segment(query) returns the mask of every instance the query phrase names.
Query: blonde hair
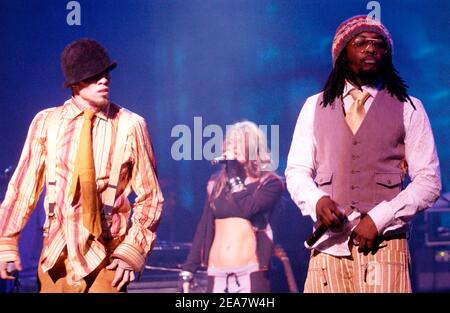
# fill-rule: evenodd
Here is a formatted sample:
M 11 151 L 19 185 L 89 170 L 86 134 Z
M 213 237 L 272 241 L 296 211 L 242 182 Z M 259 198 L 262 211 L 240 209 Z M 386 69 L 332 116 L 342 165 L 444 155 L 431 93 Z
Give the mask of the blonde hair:
M 233 142 L 237 144 L 238 156 L 243 157 L 243 166 L 247 174 L 251 177 L 260 179 L 265 176 L 271 174 L 277 176 L 272 169 L 272 163 L 270 151 L 267 144 L 266 134 L 254 123 L 250 121 L 242 121 L 227 127 L 227 130 L 224 142 L 224 151 L 227 143 Z M 212 178 L 214 186 L 209 194 L 209 198 L 211 205 L 216 198 L 217 199 L 224 189 L 227 188 L 227 176 L 224 167 L 219 173 Z

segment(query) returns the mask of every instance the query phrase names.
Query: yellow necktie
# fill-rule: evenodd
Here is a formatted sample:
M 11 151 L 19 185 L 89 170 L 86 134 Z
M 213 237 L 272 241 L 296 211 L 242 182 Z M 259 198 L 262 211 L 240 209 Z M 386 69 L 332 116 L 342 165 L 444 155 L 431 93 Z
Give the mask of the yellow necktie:
M 81 132 L 79 145 L 76 159 L 74 172 L 71 185 L 70 194 L 73 198 L 77 188 L 79 179 L 80 184 L 83 220 L 83 224 L 89 231 L 93 235 L 97 238 L 101 235 L 102 231 L 97 190 L 96 185 L 95 163 L 94 162 L 92 142 L 92 120 L 95 113 L 88 109 L 84 111 L 84 121 Z
M 371 95 L 366 91 L 362 91 L 355 89 L 350 92 L 350 93 L 354 100 L 353 104 L 350 107 L 346 113 L 346 117 L 345 118 L 348 125 L 354 134 L 356 133 L 360 126 L 365 116 L 365 110 L 364 105 L 366 101 Z

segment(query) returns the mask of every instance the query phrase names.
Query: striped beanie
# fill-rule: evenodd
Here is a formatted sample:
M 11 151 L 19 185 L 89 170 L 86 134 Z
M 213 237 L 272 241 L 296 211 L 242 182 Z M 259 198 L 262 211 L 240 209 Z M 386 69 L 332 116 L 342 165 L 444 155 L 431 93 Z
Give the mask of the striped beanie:
M 359 15 L 350 18 L 341 23 L 337 29 L 333 40 L 332 49 L 332 61 L 334 66 L 337 59 L 342 51 L 346 46 L 350 40 L 360 33 L 365 31 L 370 32 L 374 32 L 383 36 L 388 46 L 389 51 L 392 53 L 393 45 L 392 37 L 386 27 L 377 20 L 369 17 L 365 15 Z

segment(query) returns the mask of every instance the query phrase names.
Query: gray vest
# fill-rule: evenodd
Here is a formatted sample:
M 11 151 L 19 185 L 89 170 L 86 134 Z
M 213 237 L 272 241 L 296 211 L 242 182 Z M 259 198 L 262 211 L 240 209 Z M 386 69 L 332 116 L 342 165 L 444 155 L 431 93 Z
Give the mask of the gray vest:
M 404 104 L 392 96 L 384 89 L 377 94 L 360 127 L 354 136 L 345 120 L 342 99 L 337 99 L 325 108 L 320 105 L 324 94 L 320 95 L 316 105 L 314 121 L 314 135 L 316 139 L 316 175 L 314 180 L 320 189 L 326 192 L 342 207 L 352 206 L 356 210 L 362 213 L 366 213 L 383 200 L 389 201 L 401 191 L 403 177 L 401 167 L 401 162 L 405 155 L 404 143 L 405 133 L 403 119 L 403 112 Z

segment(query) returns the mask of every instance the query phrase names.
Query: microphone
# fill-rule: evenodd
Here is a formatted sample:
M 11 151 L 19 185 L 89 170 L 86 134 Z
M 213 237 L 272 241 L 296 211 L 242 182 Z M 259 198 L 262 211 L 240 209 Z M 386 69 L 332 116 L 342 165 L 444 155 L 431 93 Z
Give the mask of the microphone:
M 226 163 L 227 159 L 226 160 L 226 156 L 223 155 L 221 156 L 216 157 L 211 160 L 211 164 L 214 165 L 222 164 Z
M 323 235 L 328 229 L 328 228 L 326 225 L 319 222 L 319 225 L 313 233 L 311 233 L 309 237 L 305 240 L 304 245 L 307 249 L 312 249 L 312 248 L 314 245 Z
M 314 232 L 310 234 L 310 236 L 305 240 L 304 245 L 307 249 L 312 249 L 312 248 L 315 244 L 325 233 L 328 229 L 328 227 L 320 222 L 318 222 L 316 228 Z M 341 210 L 344 214 L 344 217 L 340 219 L 340 222 L 343 223 L 347 221 L 347 218 L 352 212 L 353 211 L 351 207 L 348 207 L 345 211 Z

